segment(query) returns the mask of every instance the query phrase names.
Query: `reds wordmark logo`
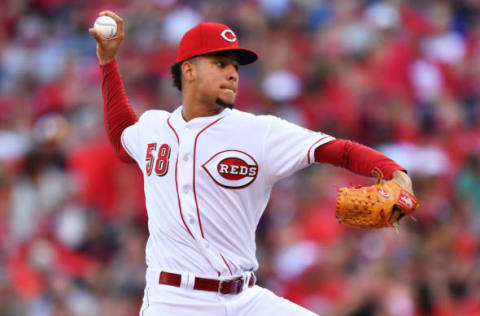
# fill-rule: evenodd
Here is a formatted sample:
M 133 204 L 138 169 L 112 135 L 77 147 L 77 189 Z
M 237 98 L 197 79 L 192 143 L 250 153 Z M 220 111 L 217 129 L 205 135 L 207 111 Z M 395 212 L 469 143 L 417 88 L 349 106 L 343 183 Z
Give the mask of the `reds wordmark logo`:
M 237 150 L 226 150 L 216 154 L 205 163 L 202 166 L 211 178 L 218 184 L 224 187 L 235 189 L 243 188 L 251 184 L 256 179 L 258 172 L 258 165 L 254 158 L 247 153 Z

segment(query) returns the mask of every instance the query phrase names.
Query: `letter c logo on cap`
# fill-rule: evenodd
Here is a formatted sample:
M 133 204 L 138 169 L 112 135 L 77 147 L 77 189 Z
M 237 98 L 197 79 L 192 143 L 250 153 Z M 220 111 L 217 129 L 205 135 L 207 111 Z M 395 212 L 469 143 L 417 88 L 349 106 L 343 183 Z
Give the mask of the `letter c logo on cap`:
M 235 33 L 230 29 L 226 29 L 221 33 L 221 37 L 227 41 L 230 42 L 235 42 L 237 38 L 236 37 Z

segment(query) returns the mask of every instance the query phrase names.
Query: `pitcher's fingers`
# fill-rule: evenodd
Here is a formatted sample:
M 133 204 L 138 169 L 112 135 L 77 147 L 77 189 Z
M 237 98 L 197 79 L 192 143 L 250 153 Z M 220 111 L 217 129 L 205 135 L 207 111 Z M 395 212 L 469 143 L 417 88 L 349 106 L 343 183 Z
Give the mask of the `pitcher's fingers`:
M 88 31 L 97 42 L 101 42 L 104 38 L 103 37 L 98 31 L 93 28 L 90 28 Z
M 115 20 L 115 21 L 117 24 L 117 35 L 119 34 L 123 34 L 123 19 L 115 13 L 114 12 L 109 10 L 106 10 L 99 13 L 100 16 L 108 16 Z

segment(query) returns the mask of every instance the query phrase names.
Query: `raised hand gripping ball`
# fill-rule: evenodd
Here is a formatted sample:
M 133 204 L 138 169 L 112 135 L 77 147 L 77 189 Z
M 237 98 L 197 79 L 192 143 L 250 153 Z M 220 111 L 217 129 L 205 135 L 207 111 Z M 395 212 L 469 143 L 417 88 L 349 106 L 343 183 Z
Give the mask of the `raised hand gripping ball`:
M 95 21 L 93 28 L 103 35 L 103 37 L 108 38 L 106 39 L 114 37 L 117 32 L 117 24 L 114 19 L 108 16 L 99 16 Z

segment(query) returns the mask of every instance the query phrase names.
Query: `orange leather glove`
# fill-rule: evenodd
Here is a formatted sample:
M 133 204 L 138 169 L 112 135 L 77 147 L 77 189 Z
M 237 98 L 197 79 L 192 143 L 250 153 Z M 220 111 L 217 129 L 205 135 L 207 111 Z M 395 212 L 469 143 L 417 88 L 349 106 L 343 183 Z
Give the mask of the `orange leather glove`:
M 354 228 L 365 229 L 371 229 L 387 227 L 393 227 L 404 215 L 411 215 L 418 206 L 418 201 L 416 197 L 402 188 L 401 186 L 392 180 L 384 181 L 380 174 L 375 185 L 364 187 L 345 187 L 338 190 L 336 206 L 336 217 L 340 223 Z

